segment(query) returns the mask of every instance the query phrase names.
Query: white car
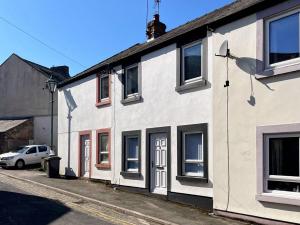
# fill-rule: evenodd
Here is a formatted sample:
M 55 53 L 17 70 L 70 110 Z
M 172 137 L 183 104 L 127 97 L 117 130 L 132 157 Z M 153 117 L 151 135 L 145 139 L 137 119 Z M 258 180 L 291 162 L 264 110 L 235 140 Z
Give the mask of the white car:
M 41 163 L 43 158 L 50 157 L 48 156 L 54 155 L 52 150 L 51 150 L 49 146 L 43 145 L 29 145 L 18 149 L 16 152 L 11 152 L 5 153 L 0 155 L 0 166 L 4 168 L 11 167 L 15 167 L 19 169 L 21 169 L 26 165 L 36 164 Z

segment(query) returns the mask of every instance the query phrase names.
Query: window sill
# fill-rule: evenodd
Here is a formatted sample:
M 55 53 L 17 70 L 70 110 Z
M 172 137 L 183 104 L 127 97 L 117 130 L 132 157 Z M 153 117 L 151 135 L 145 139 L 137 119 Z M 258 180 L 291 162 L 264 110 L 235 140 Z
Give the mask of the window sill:
M 101 101 L 96 103 L 95 106 L 98 107 L 104 106 L 108 106 L 112 103 L 111 102 L 110 100 L 105 100 L 107 101 Z
M 108 164 L 95 164 L 95 167 L 98 169 L 102 169 L 107 170 L 111 169 L 111 166 Z
M 120 172 L 120 174 L 121 175 L 126 178 L 136 178 L 134 179 L 138 178 L 141 178 L 141 173 L 139 172 L 129 172 L 124 171 Z
M 287 194 L 282 194 L 266 193 L 256 194 L 256 200 L 263 202 L 267 202 L 281 204 L 291 205 L 300 206 L 300 197 L 295 196 Z
M 300 71 L 300 62 L 297 63 L 284 65 L 283 65 L 271 68 L 266 68 L 266 69 L 261 71 L 257 71 L 257 73 L 255 76 L 256 79 L 261 79 L 269 77 L 273 77 L 275 76 L 284 74 L 289 73 Z
M 140 95 L 134 95 L 136 96 L 132 96 L 121 100 L 121 103 L 124 105 L 132 103 L 139 102 L 143 99 L 142 98 Z
M 180 181 L 189 182 L 195 182 L 208 183 L 208 179 L 203 177 L 199 177 L 187 176 L 176 176 L 176 180 Z
M 176 86 L 175 90 L 178 92 L 183 92 L 187 90 L 203 87 L 207 85 L 207 81 L 204 79 L 203 79 L 190 83 L 183 84 L 179 86 Z

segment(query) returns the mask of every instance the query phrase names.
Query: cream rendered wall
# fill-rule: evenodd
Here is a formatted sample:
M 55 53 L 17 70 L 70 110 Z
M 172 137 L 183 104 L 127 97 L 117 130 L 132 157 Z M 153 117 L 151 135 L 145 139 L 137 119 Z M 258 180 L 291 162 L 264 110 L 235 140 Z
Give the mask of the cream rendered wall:
M 257 183 L 256 168 L 256 127 L 263 125 L 273 125 L 295 123 L 299 123 L 300 119 L 299 115 L 300 105 L 298 96 L 300 96 L 300 73 L 285 74 L 271 78 L 267 78 L 260 80 L 255 80 L 256 38 L 256 15 L 253 15 L 239 20 L 217 29 L 213 34 L 213 44 L 214 52 L 217 53 L 220 46 L 226 38 L 229 42 L 229 47 L 233 58 L 229 60 L 229 81 L 230 79 L 229 96 L 229 172 L 230 176 L 228 177 L 227 160 L 228 158 L 226 123 L 226 111 L 227 91 L 224 85 L 226 78 L 226 59 L 217 57 L 214 57 L 213 68 L 213 113 L 214 169 L 214 208 L 221 210 L 267 218 L 292 222 L 300 223 L 300 208 L 296 206 L 260 202 L 255 199 L 257 192 L 256 187 Z M 255 104 L 251 103 L 250 98 L 251 92 L 255 99 Z M 228 190 L 230 190 L 229 203 L 227 198 Z M 228 178 L 229 178 L 230 189 L 228 187 Z
M 106 106 L 99 108 L 95 107 L 96 99 L 96 75 L 94 75 L 69 85 L 59 90 L 58 96 L 59 100 L 58 125 L 58 154 L 62 157 L 60 173 L 65 174 L 66 169 L 71 171 L 69 175 L 78 175 L 79 147 L 78 145 L 79 141 L 79 132 L 88 130 L 92 131 L 92 143 L 91 178 L 107 180 L 111 180 L 112 176 L 112 170 L 100 170 L 95 167 L 96 161 L 96 129 L 113 128 L 111 124 L 112 114 L 112 106 Z M 69 110 L 67 100 L 74 106 L 69 115 Z M 70 125 L 70 130 L 69 127 L 69 119 L 71 116 Z M 114 146 L 112 144 L 112 151 Z M 68 167 L 68 162 L 69 164 L 69 170 Z

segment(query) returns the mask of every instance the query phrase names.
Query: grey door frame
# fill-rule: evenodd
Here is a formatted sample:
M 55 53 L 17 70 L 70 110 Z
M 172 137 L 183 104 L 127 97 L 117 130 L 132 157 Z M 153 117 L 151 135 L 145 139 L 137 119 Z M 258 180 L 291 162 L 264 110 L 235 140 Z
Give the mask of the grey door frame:
M 146 183 L 146 187 L 148 190 L 148 192 L 151 192 L 151 145 L 150 147 L 151 141 L 150 143 L 151 134 L 164 133 L 166 133 L 167 137 L 167 196 L 170 191 L 171 183 L 171 128 L 172 127 L 168 126 L 166 127 L 150 128 L 146 129 L 146 180 L 145 178 Z

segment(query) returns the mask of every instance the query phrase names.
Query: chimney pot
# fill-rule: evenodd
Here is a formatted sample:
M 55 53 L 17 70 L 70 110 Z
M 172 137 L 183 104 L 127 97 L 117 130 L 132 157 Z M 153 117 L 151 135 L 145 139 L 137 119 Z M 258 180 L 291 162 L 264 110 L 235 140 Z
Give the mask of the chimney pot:
M 164 23 L 160 22 L 160 18 L 159 14 L 155 14 L 152 21 L 149 22 L 147 26 L 147 30 L 146 32 L 148 39 L 148 41 L 150 41 L 166 33 L 166 25 Z
M 51 71 L 61 74 L 65 76 L 69 76 L 69 67 L 67 66 L 54 66 L 50 68 Z

